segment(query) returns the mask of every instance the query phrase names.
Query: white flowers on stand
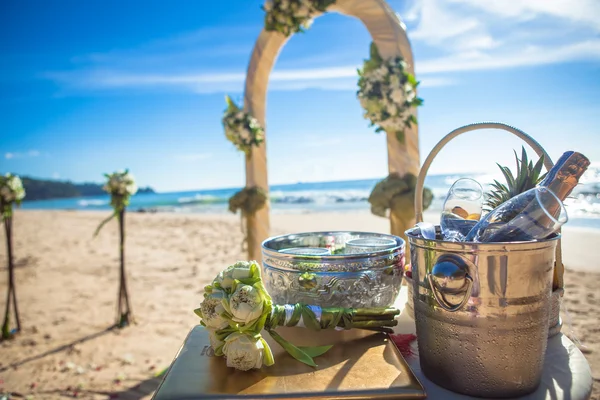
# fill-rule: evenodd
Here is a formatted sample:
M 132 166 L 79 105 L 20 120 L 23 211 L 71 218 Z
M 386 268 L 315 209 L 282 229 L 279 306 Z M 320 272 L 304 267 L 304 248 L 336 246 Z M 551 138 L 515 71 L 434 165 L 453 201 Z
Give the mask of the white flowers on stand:
M 325 12 L 328 6 L 336 2 L 334 0 L 268 0 L 262 7 L 266 13 L 265 18 L 265 29 L 268 31 L 276 31 L 288 36 L 297 32 L 302 32 L 310 27 L 313 18 L 316 14 Z
M 121 171 L 110 174 L 105 175 L 108 179 L 107 183 L 103 186 L 103 190 L 107 192 L 112 195 L 118 195 L 122 196 L 129 195 L 133 195 L 137 192 L 138 188 L 134 180 L 133 175 L 127 171 Z
M 413 75 L 407 72 L 408 67 L 405 61 L 400 57 L 383 60 L 379 54 L 376 45 L 372 42 L 370 52 L 371 59 L 365 61 L 363 67 L 359 72 L 358 90 L 357 95 L 362 106 L 365 111 L 364 117 L 370 120 L 372 125 L 378 125 L 377 131 L 394 132 L 398 140 L 403 143 L 405 129 L 418 122 L 412 111 L 412 108 L 422 105 L 423 100 L 416 96 L 416 90 L 418 83 Z
M 232 142 L 238 149 L 247 155 L 251 155 L 251 147 L 260 145 L 264 140 L 264 131 L 257 120 L 249 114 L 240 109 L 229 96 L 226 96 L 227 108 L 224 113 L 222 121 L 225 131 L 226 138 Z
M 26 194 L 21 180 L 18 176 L 8 173 L 4 176 L 0 176 L 0 206 L 2 214 L 5 217 L 12 215 L 12 204 L 20 204 Z

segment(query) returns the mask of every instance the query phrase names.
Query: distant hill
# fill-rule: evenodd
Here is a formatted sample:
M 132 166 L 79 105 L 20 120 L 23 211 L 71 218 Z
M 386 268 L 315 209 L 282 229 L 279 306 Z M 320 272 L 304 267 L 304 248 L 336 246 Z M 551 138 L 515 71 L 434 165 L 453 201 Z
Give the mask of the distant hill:
M 107 193 L 102 190 L 102 185 L 94 183 L 73 183 L 69 181 L 65 181 L 45 180 L 28 177 L 22 177 L 23 184 L 26 192 L 25 201 L 30 200 L 38 200 L 92 196 L 103 195 Z M 154 193 L 153 189 L 148 186 L 143 188 L 139 188 L 138 193 Z

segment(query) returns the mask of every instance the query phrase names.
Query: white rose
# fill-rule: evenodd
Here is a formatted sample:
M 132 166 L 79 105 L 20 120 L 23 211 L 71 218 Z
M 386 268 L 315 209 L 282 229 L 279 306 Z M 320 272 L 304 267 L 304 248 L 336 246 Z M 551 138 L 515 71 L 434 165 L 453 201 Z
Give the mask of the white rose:
M 202 320 L 206 325 L 207 327 L 215 329 L 223 329 L 229 326 L 229 321 L 222 315 L 226 312 L 223 306 L 223 299 L 227 296 L 224 292 L 218 289 L 213 289 L 212 293 L 206 296 L 200 306 L 200 310 L 202 315 Z
M 282 9 L 286 9 L 290 7 L 290 3 L 289 0 L 281 0 L 280 3 L 281 10 Z
M 269 0 L 264 3 L 264 9 L 266 12 L 270 12 L 272 10 L 273 6 L 272 1 Z
M 250 278 L 252 276 L 250 270 L 251 262 L 243 261 L 239 261 L 225 270 L 220 272 L 215 279 L 214 282 L 219 284 L 223 289 L 230 289 L 235 281 L 233 280 L 238 280 Z
M 243 325 L 250 325 L 256 321 L 263 314 L 264 302 L 265 300 L 260 291 L 254 287 L 249 285 L 239 285 L 229 299 L 229 306 L 233 321 L 237 322 Z
M 22 182 L 20 178 L 16 176 L 12 176 L 8 181 L 8 186 L 15 192 L 16 192 L 22 189 Z
M 413 86 L 411 84 L 407 83 L 406 83 L 404 87 L 404 88 L 406 95 L 406 99 L 408 102 L 412 102 L 416 96 L 416 92 L 413 90 Z
M 265 350 L 262 341 L 244 333 L 236 332 L 225 338 L 225 343 L 223 347 L 223 352 L 226 358 L 228 367 L 232 367 L 242 371 L 246 371 L 255 368 L 259 368 L 263 365 L 264 352 Z
M 135 195 L 133 194 L 137 193 L 138 189 L 137 185 L 132 181 L 131 183 L 130 181 L 126 187 L 127 193 L 129 193 L 131 195 Z
M 391 76 L 390 77 L 390 86 L 392 89 L 396 89 L 401 87 L 401 82 L 398 76 L 397 75 L 393 75 Z

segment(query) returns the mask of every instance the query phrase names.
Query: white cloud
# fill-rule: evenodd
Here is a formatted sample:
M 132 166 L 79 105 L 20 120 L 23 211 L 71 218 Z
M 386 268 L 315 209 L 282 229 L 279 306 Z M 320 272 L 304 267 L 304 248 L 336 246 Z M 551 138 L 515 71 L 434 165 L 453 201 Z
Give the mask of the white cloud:
M 551 16 L 556 18 L 591 27 L 600 32 L 600 3 L 596 0 L 541 0 L 511 1 L 510 3 L 505 0 L 451 0 L 452 3 L 461 3 L 476 7 L 488 13 L 504 17 L 515 18 L 521 20 L 530 20 L 544 16 Z
M 424 47 L 427 58 L 416 54 L 416 70 L 424 88 L 454 85 L 458 83 L 450 74 L 457 72 L 494 70 L 581 61 L 598 62 L 600 58 L 600 21 L 600 0 L 524 0 L 520 1 L 494 0 L 413 0 L 405 14 L 412 23 L 409 35 L 416 48 Z M 213 61 L 204 59 L 203 63 L 183 62 L 172 55 L 195 52 L 199 56 L 215 53 L 198 46 L 218 32 L 227 36 L 221 45 L 230 53 L 246 39 L 244 35 L 232 34 L 211 28 L 168 39 L 155 41 L 132 49 L 85 56 L 76 60 L 76 64 L 85 64 L 77 70 L 45 73 L 44 77 L 55 82 L 68 91 L 129 89 L 190 91 L 196 93 L 242 92 L 246 72 L 238 69 L 232 71 L 182 70 L 181 65 L 211 65 Z M 356 70 L 361 63 L 331 66 L 334 59 L 328 53 L 322 62 L 330 65 L 324 67 L 275 69 L 269 77 L 269 91 L 292 91 L 310 89 L 333 90 L 356 90 Z M 161 58 L 161 63 L 147 62 L 153 57 Z
M 26 152 L 6 152 L 4 156 L 5 156 L 5 159 L 16 159 L 30 157 L 37 157 L 41 155 L 40 151 L 36 150 L 30 150 Z
M 549 48 L 540 46 L 531 46 L 525 47 L 516 52 L 500 52 L 493 54 L 478 51 L 457 53 L 447 56 L 429 60 L 416 64 L 416 72 L 425 74 L 483 70 L 493 70 L 529 66 L 553 64 L 574 61 L 600 61 L 600 39 L 587 41 Z

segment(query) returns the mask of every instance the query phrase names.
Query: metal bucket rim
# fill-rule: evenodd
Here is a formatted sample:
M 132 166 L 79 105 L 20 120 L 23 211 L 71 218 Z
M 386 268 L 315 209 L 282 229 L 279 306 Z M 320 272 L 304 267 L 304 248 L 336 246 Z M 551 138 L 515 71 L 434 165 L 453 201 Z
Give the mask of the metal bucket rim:
M 480 243 L 476 242 L 456 242 L 437 239 L 427 239 L 416 236 L 414 232 L 419 227 L 414 227 L 404 232 L 410 244 L 425 248 L 432 248 L 438 246 L 442 247 L 447 250 L 460 250 L 465 251 L 469 250 L 474 251 L 482 250 L 495 251 L 520 251 L 541 249 L 551 246 L 562 237 L 560 233 L 556 233 L 551 237 L 546 239 L 529 241 L 497 242 Z

